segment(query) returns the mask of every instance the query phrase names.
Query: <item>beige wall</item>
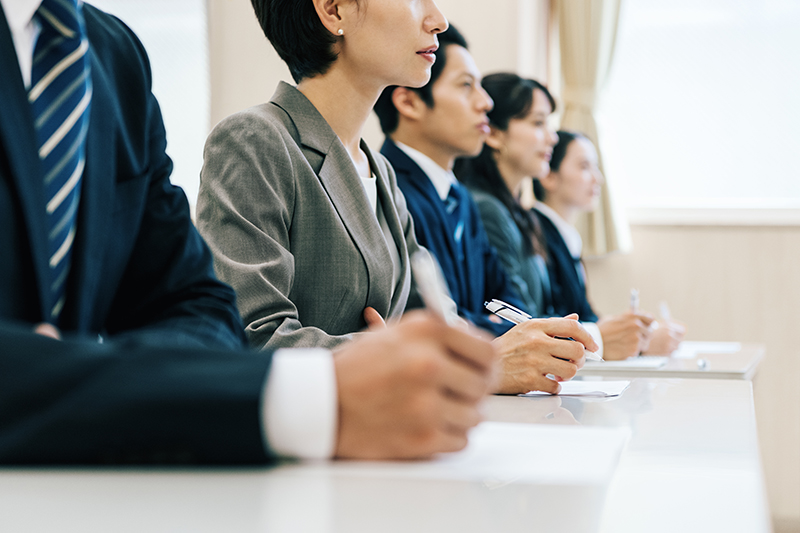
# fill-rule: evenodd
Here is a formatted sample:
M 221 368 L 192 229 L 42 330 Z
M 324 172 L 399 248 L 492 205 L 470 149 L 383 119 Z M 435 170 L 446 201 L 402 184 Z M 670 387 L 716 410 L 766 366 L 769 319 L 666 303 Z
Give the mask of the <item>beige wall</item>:
M 627 309 L 630 287 L 640 289 L 642 308 L 656 311 L 661 300 L 667 301 L 674 317 L 681 319 L 689 325 L 687 337 L 693 340 L 723 340 L 765 343 L 767 352 L 754 383 L 757 422 L 771 509 L 777 523 L 792 524 L 785 531 L 800 531 L 800 352 L 795 336 L 800 320 L 800 227 L 748 227 L 636 226 L 632 229 L 634 253 L 587 262 L 590 296 L 599 313 L 617 313 Z
M 267 101 L 280 80 L 292 81 L 288 70 L 264 37 L 248 0 L 209 0 L 209 17 L 211 88 L 211 103 L 210 122 L 212 127 L 223 118 L 241 109 Z M 543 24 L 541 9 L 535 9 L 542 0 L 501 0 L 493 2 L 491 16 L 486 17 L 486 0 L 438 0 L 437 4 L 450 21 L 456 25 L 469 41 L 479 68 L 488 73 L 500 70 L 520 70 L 533 74 L 538 72 L 536 63 L 544 54 L 517 54 L 517 42 L 531 43 L 538 41 L 529 28 Z M 374 114 L 365 129 L 364 137 L 372 147 L 379 148 L 383 138 Z
M 689 339 L 754 341 L 766 343 L 768 353 L 755 383 L 756 410 L 772 513 L 800 532 L 800 356 L 791 332 L 800 324 L 800 267 L 800 228 L 668 227 L 633 227 L 634 253 L 589 263 L 592 301 L 602 313 L 615 313 L 626 308 L 630 286 L 639 287 L 644 308 L 656 309 L 659 300 L 668 300 L 674 314 L 689 324 Z M 211 124 L 238 110 L 268 100 L 279 80 L 291 80 L 288 71 L 263 37 L 247 0 L 209 0 L 209 22 L 212 92 Z M 540 28 L 544 0 L 438 0 L 441 9 L 469 40 L 478 65 L 485 73 L 511 69 L 538 76 L 547 69 L 535 63 L 545 55 L 528 51 L 518 54 L 518 43 L 528 46 L 541 40 L 533 28 Z M 375 119 L 367 127 L 364 136 L 374 148 L 383 140 Z

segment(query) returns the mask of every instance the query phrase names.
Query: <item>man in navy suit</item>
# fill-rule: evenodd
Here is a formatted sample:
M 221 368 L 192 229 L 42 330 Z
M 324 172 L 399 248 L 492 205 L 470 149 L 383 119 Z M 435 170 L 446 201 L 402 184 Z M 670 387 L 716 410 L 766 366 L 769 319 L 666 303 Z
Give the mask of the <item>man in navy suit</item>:
M 262 463 L 279 454 L 307 457 L 418 457 L 464 447 L 467 430 L 479 420 L 476 405 L 490 384 L 491 345 L 424 315 L 407 318 L 398 325 L 347 344 L 333 358 L 329 352 L 247 352 L 233 291 L 215 278 L 210 253 L 192 225 L 185 195 L 168 181 L 171 168 L 160 111 L 150 90 L 149 62 L 140 42 L 121 21 L 77 0 L 0 0 L 0 307 L 0 464 L 129 462 Z M 430 364 L 441 370 L 439 377 L 429 375 Z
M 405 196 L 419 243 L 430 250 L 439 261 L 460 315 L 477 325 L 499 336 L 496 341 L 503 363 L 502 381 L 497 392 L 515 393 L 539 390 L 556 393 L 560 387 L 557 382 L 546 377 L 549 373 L 564 380 L 573 377 L 584 361 L 583 345 L 592 350 L 598 349 L 590 334 L 574 320 L 555 319 L 530 321 L 515 327 L 487 314 L 483 306 L 485 301 L 499 299 L 520 308 L 524 307 L 502 268 L 484 230 L 477 207 L 466 189 L 456 180 L 452 170 L 456 157 L 477 155 L 490 131 L 487 113 L 494 104 L 480 84 L 481 77 L 462 35 L 451 25 L 448 30 L 439 35 L 439 47 L 428 84 L 421 88 L 388 87 L 374 107 L 387 138 L 381 150 L 395 169 L 399 186 Z M 558 331 L 563 327 L 574 328 L 575 334 L 564 335 Z M 563 340 L 556 337 L 570 337 L 580 340 L 583 344 Z

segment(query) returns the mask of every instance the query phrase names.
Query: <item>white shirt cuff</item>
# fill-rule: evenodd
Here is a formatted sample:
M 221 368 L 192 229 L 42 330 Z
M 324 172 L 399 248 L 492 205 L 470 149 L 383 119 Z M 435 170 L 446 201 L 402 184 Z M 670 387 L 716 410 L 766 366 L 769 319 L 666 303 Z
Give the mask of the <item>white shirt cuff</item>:
M 580 322 L 592 337 L 598 345 L 599 349 L 595 353 L 602 358 L 603 356 L 603 341 L 601 333 L 599 328 L 597 324 L 592 322 Z
M 308 459 L 325 459 L 333 456 L 336 442 L 338 406 L 335 371 L 332 352 L 324 349 L 283 349 L 275 352 L 262 395 L 261 414 L 263 435 L 266 449 L 281 456 Z

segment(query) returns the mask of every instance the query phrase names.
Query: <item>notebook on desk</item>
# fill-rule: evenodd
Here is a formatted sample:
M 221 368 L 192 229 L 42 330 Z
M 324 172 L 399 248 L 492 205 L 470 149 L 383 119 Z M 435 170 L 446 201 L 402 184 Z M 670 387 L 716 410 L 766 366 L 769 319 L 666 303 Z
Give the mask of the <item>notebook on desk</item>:
M 561 383 L 561 392 L 557 395 L 562 396 L 590 397 L 601 398 L 619 397 L 630 384 L 630 381 L 591 381 L 578 380 L 574 381 L 566 381 Z M 551 396 L 550 393 L 539 391 L 532 391 L 518 396 L 532 397 L 539 396 Z
M 702 354 L 726 354 L 739 352 L 742 348 L 741 343 L 737 342 L 717 342 L 695 341 L 682 341 L 678 349 L 671 356 L 677 359 L 691 359 L 696 358 Z
M 629 358 L 624 360 L 612 361 L 591 361 L 587 360 L 584 365 L 585 369 L 613 368 L 620 369 L 640 369 L 644 368 L 655 369 L 663 367 L 669 359 L 669 356 L 639 356 Z

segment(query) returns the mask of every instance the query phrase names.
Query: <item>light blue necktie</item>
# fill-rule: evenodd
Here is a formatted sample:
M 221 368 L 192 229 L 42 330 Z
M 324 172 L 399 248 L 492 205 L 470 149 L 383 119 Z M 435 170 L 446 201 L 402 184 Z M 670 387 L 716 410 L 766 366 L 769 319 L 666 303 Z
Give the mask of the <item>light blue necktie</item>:
M 43 0 L 34 17 L 41 24 L 41 31 L 35 45 L 28 98 L 32 108 L 44 178 L 49 248 L 51 306 L 49 321 L 57 325 L 65 302 L 67 279 L 70 271 L 72 247 L 75 235 L 81 181 L 85 163 L 85 145 L 92 89 L 88 56 L 88 48 L 81 9 L 77 0 Z

